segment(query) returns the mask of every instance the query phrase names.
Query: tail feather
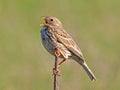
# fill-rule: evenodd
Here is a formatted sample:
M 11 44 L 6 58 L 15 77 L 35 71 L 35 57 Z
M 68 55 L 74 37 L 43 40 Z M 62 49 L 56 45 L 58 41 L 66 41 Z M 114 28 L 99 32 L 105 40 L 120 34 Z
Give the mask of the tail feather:
M 85 58 L 82 58 L 74 56 L 73 59 L 79 63 L 83 68 L 86 72 L 89 77 L 92 81 L 95 81 L 96 79 L 95 75 L 93 73 L 88 66 L 84 59 Z
M 95 76 L 86 63 L 85 61 L 83 64 L 81 64 L 83 68 L 84 69 L 91 80 L 94 81 L 96 80 L 96 77 Z

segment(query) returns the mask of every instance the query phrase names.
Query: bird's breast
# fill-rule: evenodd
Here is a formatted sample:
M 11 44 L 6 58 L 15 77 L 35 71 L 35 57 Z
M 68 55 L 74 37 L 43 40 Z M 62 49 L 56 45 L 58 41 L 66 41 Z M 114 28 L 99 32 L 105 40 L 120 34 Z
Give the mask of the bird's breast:
M 51 38 L 51 34 L 48 32 L 48 28 L 47 27 L 43 27 L 41 30 L 41 33 L 42 43 L 45 48 L 49 53 L 54 54 L 55 47 L 53 42 Z
M 59 42 L 54 38 L 51 39 L 52 36 L 50 32 L 49 32 L 47 27 L 43 27 L 41 30 L 41 33 L 42 43 L 45 48 L 50 54 L 54 55 L 55 49 L 57 48 L 61 49 L 61 50 L 64 54 L 66 58 L 68 58 L 72 56 L 71 52 L 61 43 Z

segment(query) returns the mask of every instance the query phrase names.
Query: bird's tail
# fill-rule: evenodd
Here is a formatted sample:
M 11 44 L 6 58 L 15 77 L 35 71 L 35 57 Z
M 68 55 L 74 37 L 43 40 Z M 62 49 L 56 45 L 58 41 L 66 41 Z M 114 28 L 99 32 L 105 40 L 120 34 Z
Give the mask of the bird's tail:
M 96 80 L 96 78 L 92 71 L 90 69 L 85 61 L 86 60 L 81 60 L 81 59 L 77 57 L 78 58 L 74 58 L 83 68 L 84 69 L 91 80 L 94 81 Z
M 81 63 L 81 65 L 86 72 L 89 77 L 93 82 L 94 80 L 95 82 L 96 78 L 95 76 L 86 63 L 85 61 L 82 65 Z

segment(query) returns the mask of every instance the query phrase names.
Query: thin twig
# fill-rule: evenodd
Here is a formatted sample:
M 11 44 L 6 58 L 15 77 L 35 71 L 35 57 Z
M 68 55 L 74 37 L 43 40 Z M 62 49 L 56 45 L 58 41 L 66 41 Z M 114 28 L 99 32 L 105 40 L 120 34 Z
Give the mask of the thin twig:
M 57 76 L 58 75 L 54 74 L 54 90 L 58 90 L 59 89 L 57 83 Z M 57 70 L 57 66 L 58 58 L 55 54 L 55 59 L 54 70 L 58 71 Z

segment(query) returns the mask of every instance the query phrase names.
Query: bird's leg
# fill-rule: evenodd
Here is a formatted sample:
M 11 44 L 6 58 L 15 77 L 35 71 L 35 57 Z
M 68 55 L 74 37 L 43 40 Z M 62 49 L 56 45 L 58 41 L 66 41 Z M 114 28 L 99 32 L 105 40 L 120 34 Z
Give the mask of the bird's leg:
M 63 58 L 63 60 L 57 64 L 57 68 L 56 71 L 54 67 L 53 69 L 53 74 L 60 75 L 60 70 L 58 69 L 62 63 L 66 61 L 66 59 L 64 53 L 62 53 L 61 49 L 57 48 L 56 49 L 54 53 L 55 56 L 57 57 L 62 56 Z
M 58 63 L 56 61 L 56 64 L 54 68 L 53 69 L 53 74 L 60 76 L 60 70 L 58 68 Z M 55 60 L 56 58 L 57 60 L 60 55 L 60 53 L 58 49 L 56 48 L 54 53 L 55 57 Z
M 57 67 L 57 69 L 53 68 L 53 76 L 54 74 L 60 76 L 60 71 Z
M 61 62 L 60 61 L 58 65 L 57 63 L 57 67 L 60 67 L 61 64 L 66 61 L 66 57 L 62 51 L 58 48 L 57 49 L 57 53 L 60 57 L 60 54 L 63 59 Z
M 66 61 L 65 57 L 58 65 L 57 63 L 57 69 L 53 68 L 53 74 L 55 74 L 59 76 L 61 75 L 60 72 L 60 70 L 58 69 L 62 63 Z
M 57 66 L 58 67 L 60 67 L 61 64 L 66 61 L 66 58 L 65 58 L 60 62 L 59 63 Z
M 58 48 L 58 51 L 63 59 L 60 63 L 59 61 L 59 65 L 58 63 L 57 67 L 60 67 L 61 64 L 66 61 L 66 57 L 64 53 Z

